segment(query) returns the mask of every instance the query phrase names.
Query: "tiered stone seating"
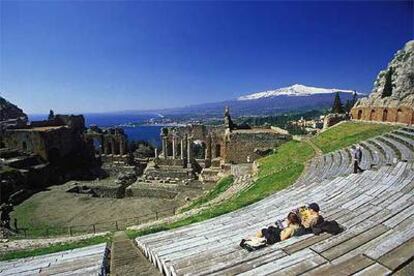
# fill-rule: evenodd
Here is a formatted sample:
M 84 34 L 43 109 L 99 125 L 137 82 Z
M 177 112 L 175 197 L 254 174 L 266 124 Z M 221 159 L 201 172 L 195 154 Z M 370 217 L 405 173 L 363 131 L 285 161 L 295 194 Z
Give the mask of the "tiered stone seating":
M 236 274 L 251 275 L 294 275 L 304 273 L 314 275 L 331 275 L 339 271 L 345 274 L 386 274 L 397 269 L 414 257 L 414 207 L 414 163 L 410 161 L 393 163 L 388 161 L 398 158 L 396 148 L 400 151 L 412 151 L 411 147 L 403 148 L 392 147 L 376 138 L 360 144 L 365 147 L 363 165 L 369 169 L 371 164 L 377 165 L 378 170 L 368 170 L 360 174 L 352 174 L 350 148 L 316 158 L 308 167 L 308 173 L 292 186 L 261 201 L 231 213 L 202 222 L 173 230 L 157 233 L 137 238 L 136 242 L 152 263 L 167 275 L 232 275 Z M 335 219 L 345 227 L 345 231 L 335 236 L 324 234 L 317 236 L 311 234 L 292 238 L 260 250 L 249 253 L 237 246 L 240 240 L 284 217 L 292 208 L 311 202 L 319 202 L 323 216 L 329 220 Z M 378 167 L 378 164 L 392 164 Z M 390 143 L 394 145 L 394 140 L 389 139 Z
M 411 128 L 406 128 L 391 133 L 362 142 L 360 145 L 362 147 L 363 155 L 362 161 L 360 165 L 363 169 L 369 169 L 373 166 L 380 167 L 386 164 L 393 164 L 396 160 L 409 161 L 414 160 L 414 132 L 411 132 Z M 352 157 L 351 152 L 357 146 L 356 145 L 316 158 L 312 160 L 307 173 L 301 180 L 306 182 L 326 179 L 348 174 L 352 172 Z
M 106 275 L 105 266 L 107 250 L 106 244 L 100 244 L 98 245 L 90 246 L 46 255 L 15 260 L 10 261 L 0 262 L 0 276 L 13 275 Z

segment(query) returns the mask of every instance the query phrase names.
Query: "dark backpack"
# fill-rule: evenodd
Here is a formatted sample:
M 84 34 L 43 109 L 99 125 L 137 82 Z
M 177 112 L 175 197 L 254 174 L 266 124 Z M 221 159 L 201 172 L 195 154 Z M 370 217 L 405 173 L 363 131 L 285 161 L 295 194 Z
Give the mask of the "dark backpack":
M 334 220 L 330 221 L 326 221 L 326 220 L 312 227 L 312 231 L 315 235 L 319 235 L 319 234 L 324 232 L 335 235 L 343 231 L 343 230 L 339 224 Z

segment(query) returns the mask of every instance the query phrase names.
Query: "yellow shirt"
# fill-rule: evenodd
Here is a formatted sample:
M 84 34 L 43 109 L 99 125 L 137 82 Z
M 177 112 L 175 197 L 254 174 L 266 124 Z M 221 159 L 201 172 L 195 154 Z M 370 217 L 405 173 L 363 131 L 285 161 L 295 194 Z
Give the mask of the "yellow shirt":
M 316 224 L 318 220 L 319 216 L 316 212 L 312 212 L 309 208 L 304 207 L 299 210 L 299 215 L 301 219 L 301 223 L 304 228 L 310 228 Z

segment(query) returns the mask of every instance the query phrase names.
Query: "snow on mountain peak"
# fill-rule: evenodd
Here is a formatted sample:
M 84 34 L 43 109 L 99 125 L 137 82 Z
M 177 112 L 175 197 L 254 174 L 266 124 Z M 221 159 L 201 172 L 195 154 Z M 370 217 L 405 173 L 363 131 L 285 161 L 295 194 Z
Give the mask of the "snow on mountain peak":
M 289 87 L 279 88 L 279 89 L 260 92 L 239 97 L 236 99 L 240 101 L 249 100 L 254 100 L 271 97 L 283 95 L 292 96 L 307 96 L 315 94 L 329 94 L 338 92 L 347 93 L 354 93 L 354 90 L 332 89 L 320 88 L 307 86 L 299 84 L 295 84 Z

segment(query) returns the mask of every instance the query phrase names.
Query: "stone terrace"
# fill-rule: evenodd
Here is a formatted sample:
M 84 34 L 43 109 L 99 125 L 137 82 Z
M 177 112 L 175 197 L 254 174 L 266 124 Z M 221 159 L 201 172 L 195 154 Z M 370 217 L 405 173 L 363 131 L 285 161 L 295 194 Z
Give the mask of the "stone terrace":
M 13 275 L 68 275 L 106 275 L 105 269 L 107 249 L 106 244 L 97 245 L 50 254 L 42 256 L 32 257 L 17 260 L 2 262 L 0 262 L 0 276 Z
M 168 231 L 153 234 L 137 238 L 136 242 L 152 263 L 167 275 L 232 275 L 236 274 L 251 275 L 295 275 L 304 273 L 309 275 L 336 274 L 347 275 L 355 273 L 364 275 L 387 274 L 396 271 L 402 272 L 410 266 L 405 266 L 414 256 L 414 179 L 413 145 L 414 139 L 414 129 L 407 128 L 360 143 L 364 148 L 362 167 L 368 170 L 361 174 L 352 174 L 351 147 L 318 157 L 312 160 L 308 166 L 308 172 L 298 180 L 296 184 L 257 203 L 236 211 L 207 221 Z M 336 220 L 345 227 L 345 231 L 335 236 L 324 233 L 318 236 L 310 235 L 295 237 L 257 251 L 248 253 L 237 246 L 241 239 L 252 235 L 258 230 L 285 216 L 292 208 L 311 202 L 319 202 L 323 216 L 329 220 Z

